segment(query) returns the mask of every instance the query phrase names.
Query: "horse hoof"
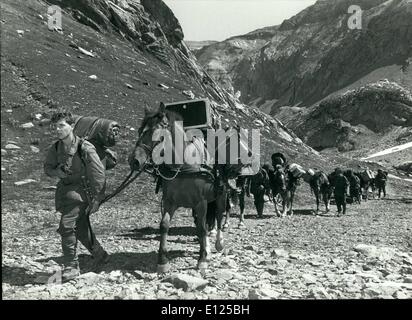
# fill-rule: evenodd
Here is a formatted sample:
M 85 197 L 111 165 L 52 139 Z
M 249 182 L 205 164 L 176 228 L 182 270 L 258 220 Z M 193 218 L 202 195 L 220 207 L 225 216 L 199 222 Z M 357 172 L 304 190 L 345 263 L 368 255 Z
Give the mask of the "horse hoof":
M 202 270 L 204 270 L 208 268 L 208 263 L 204 261 L 202 262 L 198 262 L 197 269 Z
M 161 274 L 162 273 L 167 273 L 170 269 L 170 264 L 166 263 L 168 264 L 158 265 L 157 266 L 157 273 Z
M 245 229 L 246 227 L 246 226 L 242 221 L 240 224 L 239 222 L 238 228 L 241 229 Z
M 217 251 L 218 252 L 222 252 L 224 248 L 224 246 L 223 242 L 216 242 L 215 247 Z

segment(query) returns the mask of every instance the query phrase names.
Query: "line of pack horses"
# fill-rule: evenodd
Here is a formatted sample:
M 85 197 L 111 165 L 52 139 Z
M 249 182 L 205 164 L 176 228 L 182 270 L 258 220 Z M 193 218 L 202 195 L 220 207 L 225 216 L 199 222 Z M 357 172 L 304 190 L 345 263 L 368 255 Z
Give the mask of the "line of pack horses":
M 177 209 L 182 207 L 192 209 L 192 213 L 195 218 L 196 229 L 200 247 L 197 268 L 202 269 L 207 268 L 211 253 L 209 238 L 209 232 L 212 226 L 216 225 L 216 238 L 215 247 L 218 252 L 223 250 L 225 244 L 223 231 L 224 217 L 228 207 L 228 194 L 232 188 L 244 192 L 250 192 L 256 195 L 255 200 L 264 199 L 266 190 L 271 190 L 271 196 L 275 199 L 280 198 L 284 215 L 288 209 L 291 213 L 294 195 L 300 178 L 296 172 L 300 170 L 299 166 L 285 165 L 286 161 L 280 157 L 279 163 L 272 161 L 274 167 L 272 171 L 266 165 L 255 175 L 249 178 L 235 176 L 230 178 L 230 172 L 237 172 L 238 166 L 229 164 L 219 165 L 212 165 L 210 170 L 202 170 L 199 166 L 186 163 L 182 165 L 157 165 L 153 158 L 154 150 L 164 143 L 164 139 L 153 139 L 155 132 L 160 129 L 169 131 L 173 140 L 176 130 L 183 131 L 181 116 L 165 108 L 162 103 L 157 111 L 151 111 L 145 110 L 145 116 L 139 129 L 137 141 L 129 159 L 129 163 L 133 171 L 144 172 L 154 175 L 161 180 L 161 184 L 157 184 L 162 191 L 161 205 L 160 240 L 157 263 L 157 271 L 162 274 L 170 269 L 167 253 L 167 237 L 172 219 Z M 324 186 L 329 178 L 322 178 L 314 174 L 313 182 L 314 190 L 318 203 L 320 194 L 328 204 L 330 190 Z M 184 151 L 191 153 L 198 148 L 193 141 L 184 141 Z M 231 178 L 236 178 L 239 187 L 247 179 L 250 189 L 230 187 Z M 260 201 L 256 201 L 259 205 L 258 213 L 262 214 L 263 208 Z M 174 140 L 171 148 L 177 148 Z M 243 207 L 241 215 L 243 220 L 244 198 L 243 199 Z M 197 160 L 202 161 L 203 156 Z M 267 188 L 269 182 L 270 188 Z
M 263 165 L 257 174 L 249 177 L 241 176 L 231 183 L 229 189 L 226 207 L 226 213 L 224 229 L 229 228 L 229 217 L 235 203 L 239 205 L 240 212 L 239 217 L 239 228 L 245 228 L 244 219 L 245 197 L 253 195 L 254 203 L 258 217 L 263 217 L 263 211 L 265 202 L 272 201 L 275 208 L 275 212 L 278 217 L 284 217 L 288 215 L 293 215 L 293 205 L 295 193 L 302 180 L 308 183 L 316 202 L 316 212 L 312 211 L 315 215 L 319 213 L 321 201 L 323 201 L 326 213 L 330 211 L 330 202 L 334 200 L 335 181 L 339 171 L 342 171 L 343 176 L 347 179 L 348 183 L 347 191 L 345 195 L 345 203 L 360 204 L 362 200 L 368 201 L 370 191 L 374 200 L 375 198 L 375 191 L 378 190 L 378 197 L 381 198 L 381 191 L 385 197 L 387 193 L 385 189 L 388 172 L 379 170 L 377 174 L 367 168 L 360 171 L 347 170 L 343 171 L 338 168 L 328 174 L 321 170 L 315 170 L 311 169 L 305 170 L 298 164 L 286 164 L 286 159 L 281 153 L 274 153 L 272 156 L 272 167 L 268 164 Z

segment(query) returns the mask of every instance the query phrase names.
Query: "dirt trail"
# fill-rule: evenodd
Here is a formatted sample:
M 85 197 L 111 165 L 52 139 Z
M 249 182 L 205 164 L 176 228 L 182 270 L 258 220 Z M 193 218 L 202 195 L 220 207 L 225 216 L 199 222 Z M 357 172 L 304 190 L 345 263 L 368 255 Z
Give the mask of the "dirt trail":
M 47 278 L 59 269 L 60 257 L 60 244 L 56 230 L 59 216 L 42 205 L 30 206 L 22 202 L 12 201 L 3 206 L 3 295 L 5 299 L 117 299 L 249 299 L 278 298 L 282 299 L 389 298 L 412 298 L 412 235 L 411 197 L 407 197 L 409 188 L 400 181 L 391 181 L 392 185 L 388 186 L 388 198 L 383 200 L 371 200 L 360 205 L 349 205 L 347 216 L 335 217 L 336 209 L 333 205 L 332 212 L 318 216 L 311 215 L 315 205 L 306 185 L 301 186 L 297 195 L 297 204 L 294 216 L 282 219 L 274 217 L 273 206 L 266 205 L 263 219 L 257 219 L 251 199 L 247 199 L 246 218 L 247 229 L 237 229 L 237 216 L 232 214 L 230 230 L 225 233 L 226 247 L 222 254 L 212 250 L 212 258 L 207 272 L 202 274 L 195 269 L 199 247 L 196 239 L 193 221 L 189 210 L 180 209 L 172 222 L 169 239 L 170 274 L 156 275 L 156 261 L 159 242 L 158 230 L 160 217 L 158 197 L 153 197 L 152 190 L 143 190 L 140 184 L 133 185 L 126 196 L 133 194 L 132 201 L 127 202 L 121 197 L 104 207 L 92 218 L 98 237 L 111 255 L 111 261 L 98 273 L 83 273 L 79 279 L 70 283 L 47 285 Z M 207 281 L 206 285 L 186 291 L 170 279 L 170 275 L 193 276 L 185 280 L 188 288 L 195 288 L 199 281 Z M 85 269 L 92 260 L 82 247 L 80 251 L 81 269 Z

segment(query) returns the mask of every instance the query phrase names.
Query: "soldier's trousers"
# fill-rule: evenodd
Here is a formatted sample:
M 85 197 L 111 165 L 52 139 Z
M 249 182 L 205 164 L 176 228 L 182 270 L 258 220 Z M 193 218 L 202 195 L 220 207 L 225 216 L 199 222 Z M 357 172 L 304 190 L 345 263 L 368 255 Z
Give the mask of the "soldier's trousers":
M 86 213 L 87 204 L 81 204 L 78 203 L 61 208 L 61 218 L 58 232 L 61 236 L 62 244 L 62 248 L 64 259 L 64 264 L 69 265 L 78 264 L 77 251 L 77 241 L 81 242 L 92 255 L 96 248 L 101 246 L 100 245 L 91 229 Z
M 254 202 L 257 212 L 258 216 L 262 216 L 263 215 L 264 203 L 264 194 L 265 194 L 264 190 L 259 191 L 255 193 L 253 193 L 254 198 Z
M 378 195 L 379 199 L 381 196 L 381 192 L 382 192 L 384 197 L 386 197 L 386 185 L 384 184 L 379 184 L 378 187 Z
M 344 215 L 346 212 L 346 194 L 340 195 L 335 194 L 335 200 L 339 214 L 341 211 Z

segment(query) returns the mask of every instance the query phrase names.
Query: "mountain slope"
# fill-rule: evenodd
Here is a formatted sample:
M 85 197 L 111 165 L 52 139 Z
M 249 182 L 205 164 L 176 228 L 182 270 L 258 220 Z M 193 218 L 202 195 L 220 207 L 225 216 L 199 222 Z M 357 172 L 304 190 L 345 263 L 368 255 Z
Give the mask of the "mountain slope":
M 407 59 L 412 57 L 412 2 L 405 0 L 361 0 L 356 3 L 363 9 L 362 20 L 362 30 L 350 30 L 347 25 L 349 5 L 354 4 L 349 0 L 326 1 L 321 0 L 290 19 L 286 20 L 279 26 L 269 27 L 203 48 L 196 53 L 198 60 L 217 81 L 234 92 L 239 92 L 241 101 L 261 106 L 268 112 L 275 112 L 279 106 L 311 105 L 331 94 L 348 86 L 378 69 L 393 65 L 398 66 L 396 72 L 399 76 L 411 61 Z M 411 79 L 406 78 L 404 85 L 412 87 Z
M 386 80 L 366 85 L 356 89 L 332 96 L 309 108 L 298 108 L 282 107 L 278 113 L 279 119 L 305 141 L 318 150 L 337 147 L 339 151 L 352 151 L 346 155 L 361 156 L 373 153 L 372 150 L 380 150 L 400 144 L 412 141 L 412 92 L 400 86 L 394 82 L 390 82 Z
M 62 31 L 49 31 L 47 27 L 47 3 L 39 0 L 29 1 L 2 1 L 1 101 L 2 188 L 4 197 L 16 197 L 14 182 L 28 178 L 37 181 L 31 185 L 26 186 L 32 193 L 28 192 L 27 196 L 44 197 L 40 189 L 53 181 L 42 174 L 42 162 L 46 148 L 54 138 L 46 125 L 51 112 L 62 107 L 81 115 L 95 115 L 116 120 L 121 124 L 122 138 L 116 149 L 120 154 L 121 166 L 112 174 L 116 182 L 127 170 L 126 157 L 136 138 L 136 130 L 140 124 L 145 108 L 156 109 L 161 101 L 167 102 L 189 100 L 185 92 L 191 90 L 195 97 L 210 98 L 221 115 L 224 126 L 237 124 L 244 128 L 259 128 L 261 132 L 262 161 L 267 161 L 275 150 L 286 153 L 294 161 L 328 167 L 330 163 L 307 146 L 293 133 L 275 119 L 253 108 L 246 108 L 218 86 L 200 67 L 189 51 L 185 52 L 185 45 L 164 31 L 160 21 L 170 30 L 174 30 L 171 17 L 167 18 L 170 12 L 166 10 L 163 18 L 156 18 L 144 7 L 138 6 L 140 11 L 129 9 L 130 16 L 114 19 L 113 10 L 103 11 L 110 1 L 67 1 L 63 11 Z M 129 32 L 121 21 L 128 21 L 126 17 L 145 21 L 141 28 L 133 27 Z M 140 30 L 152 30 L 151 27 L 160 30 L 148 43 Z M 10 150 L 5 147 L 11 142 L 21 149 Z M 137 3 L 131 1 L 117 1 L 117 6 Z M 98 18 L 92 13 L 98 11 L 105 17 Z M 24 129 L 24 123 L 32 123 Z

